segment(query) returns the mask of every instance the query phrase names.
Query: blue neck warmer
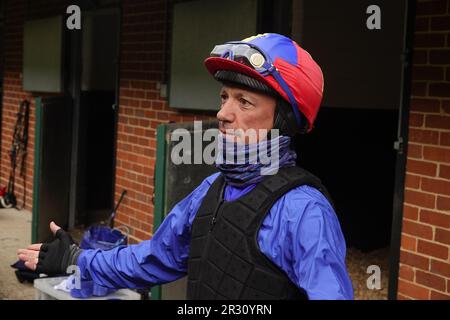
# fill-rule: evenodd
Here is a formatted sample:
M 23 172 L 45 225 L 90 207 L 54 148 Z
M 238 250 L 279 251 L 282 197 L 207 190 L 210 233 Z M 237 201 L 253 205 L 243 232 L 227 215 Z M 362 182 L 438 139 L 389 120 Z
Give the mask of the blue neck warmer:
M 258 143 L 252 144 L 246 144 L 239 142 L 232 142 L 226 139 L 225 135 L 219 135 L 219 141 L 218 153 L 215 165 L 223 175 L 227 184 L 236 187 L 243 188 L 261 181 L 268 175 L 273 175 L 277 173 L 279 168 L 284 167 L 295 166 L 297 156 L 294 150 L 290 149 L 291 138 L 287 136 L 278 136 L 270 140 L 264 140 Z

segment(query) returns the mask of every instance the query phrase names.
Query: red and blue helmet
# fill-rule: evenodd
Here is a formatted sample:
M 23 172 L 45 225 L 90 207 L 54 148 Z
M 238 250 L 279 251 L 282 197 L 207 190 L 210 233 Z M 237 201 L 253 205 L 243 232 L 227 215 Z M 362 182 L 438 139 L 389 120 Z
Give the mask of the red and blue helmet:
M 294 41 L 285 36 L 273 33 L 261 34 L 238 41 L 231 41 L 224 44 L 215 46 L 210 57 L 205 60 L 205 66 L 214 77 L 217 71 L 226 70 L 246 75 L 267 85 L 274 90 L 285 100 L 291 104 L 298 124 L 300 126 L 301 118 L 300 113 L 308 120 L 308 131 L 311 130 L 322 100 L 324 83 L 323 75 L 321 69 L 308 52 L 302 48 Z

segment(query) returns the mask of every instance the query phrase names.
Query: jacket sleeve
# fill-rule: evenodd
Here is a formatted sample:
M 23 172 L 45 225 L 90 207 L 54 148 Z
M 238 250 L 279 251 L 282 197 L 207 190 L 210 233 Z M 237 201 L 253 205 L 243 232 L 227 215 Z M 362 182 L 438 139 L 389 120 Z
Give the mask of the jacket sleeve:
M 339 299 L 353 299 L 353 291 L 352 284 L 345 265 L 346 245 L 336 214 L 326 198 L 315 188 L 307 186 L 302 186 L 292 190 L 277 201 L 264 221 L 258 236 L 258 241 L 262 252 L 285 272 L 294 284 L 306 291 L 308 298 L 312 300 Z
M 187 260 L 189 253 L 190 237 L 192 223 L 203 199 L 212 183 L 219 174 L 214 174 L 207 178 L 189 195 L 177 204 L 173 208 L 150 240 L 147 240 L 135 245 L 121 246 L 108 251 L 94 250 L 84 250 L 80 255 L 77 262 L 80 269 L 81 281 L 93 281 L 95 284 L 109 288 L 145 288 L 157 284 L 167 283 L 179 279 L 187 273 Z
M 305 201 L 304 211 L 299 220 L 292 224 L 292 246 L 294 276 L 299 286 L 306 290 L 309 299 L 316 300 L 323 300 L 330 299 L 334 300 L 349 299 L 353 299 L 353 289 L 351 280 L 348 274 L 345 262 L 346 250 L 346 243 L 338 220 L 334 210 L 324 196 L 317 190 L 311 187 L 305 186 L 305 192 L 312 196 L 309 201 Z

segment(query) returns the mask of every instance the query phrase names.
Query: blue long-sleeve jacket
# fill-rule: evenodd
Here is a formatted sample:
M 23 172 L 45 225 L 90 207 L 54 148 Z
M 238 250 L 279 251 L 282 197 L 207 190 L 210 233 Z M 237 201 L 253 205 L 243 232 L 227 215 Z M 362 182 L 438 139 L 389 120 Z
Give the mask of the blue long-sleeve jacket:
M 345 266 L 346 244 L 336 214 L 326 198 L 317 189 L 305 185 L 290 190 L 276 202 L 263 222 L 258 235 L 258 243 L 262 252 L 286 273 L 296 285 L 306 290 L 309 299 L 353 299 L 353 287 Z M 84 250 L 78 259 L 82 281 L 92 281 L 98 285 L 110 288 L 143 288 L 176 280 L 187 274 L 187 261 L 189 254 L 191 227 L 196 214 L 209 188 L 217 177 L 217 173 L 205 179 L 196 189 L 173 208 L 151 239 L 135 245 L 123 246 L 107 251 L 93 250 Z M 226 186 L 224 197 L 226 201 L 233 201 L 253 189 L 255 185 L 242 189 Z

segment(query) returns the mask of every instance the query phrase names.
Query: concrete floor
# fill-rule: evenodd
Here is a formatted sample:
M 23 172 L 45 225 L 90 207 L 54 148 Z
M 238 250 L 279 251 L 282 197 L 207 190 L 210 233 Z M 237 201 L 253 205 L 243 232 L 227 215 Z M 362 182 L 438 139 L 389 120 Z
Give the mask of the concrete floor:
M 22 284 L 18 281 L 14 272 L 16 270 L 9 266 L 17 261 L 16 249 L 20 248 L 24 248 L 30 244 L 31 238 L 31 220 L 32 214 L 28 211 L 18 211 L 14 209 L 0 209 L 0 299 L 21 300 L 25 300 L 34 299 L 34 290 L 33 285 L 28 283 Z

